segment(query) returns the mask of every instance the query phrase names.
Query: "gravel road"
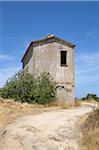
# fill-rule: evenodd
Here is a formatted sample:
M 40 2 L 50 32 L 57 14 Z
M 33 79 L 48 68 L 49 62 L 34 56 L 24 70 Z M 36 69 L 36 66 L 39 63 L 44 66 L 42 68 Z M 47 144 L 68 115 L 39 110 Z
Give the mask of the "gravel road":
M 0 132 L 0 150 L 80 150 L 77 140 L 80 137 L 79 132 L 75 124 L 80 117 L 89 112 L 93 109 L 92 108 L 91 106 L 84 105 L 76 108 L 66 109 L 61 109 L 53 111 L 45 112 L 42 113 L 34 116 L 32 115 L 21 117 L 14 121 L 15 122 L 9 125 L 4 129 Z

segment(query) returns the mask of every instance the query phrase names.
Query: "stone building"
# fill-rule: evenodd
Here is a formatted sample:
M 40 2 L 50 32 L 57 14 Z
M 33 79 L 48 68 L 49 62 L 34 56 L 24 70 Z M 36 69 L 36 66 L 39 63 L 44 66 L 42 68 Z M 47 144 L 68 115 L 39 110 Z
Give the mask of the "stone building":
M 25 68 L 28 67 L 30 73 L 34 75 L 34 76 L 38 76 L 41 72 L 49 72 L 56 82 L 58 82 L 57 93 L 57 99 L 61 102 L 73 103 L 74 101 L 74 47 L 76 46 L 66 41 L 51 34 L 49 34 L 43 39 L 38 40 L 31 42 L 24 55 L 21 61 L 24 69 Z

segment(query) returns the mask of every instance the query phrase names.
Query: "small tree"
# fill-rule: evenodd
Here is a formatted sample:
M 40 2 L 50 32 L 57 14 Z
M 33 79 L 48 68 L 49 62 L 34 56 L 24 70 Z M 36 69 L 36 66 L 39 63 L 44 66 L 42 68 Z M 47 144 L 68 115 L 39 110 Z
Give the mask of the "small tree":
M 35 78 L 28 72 L 28 69 L 20 71 L 19 72 L 15 74 L 12 78 L 8 79 L 6 83 L 2 89 L 1 94 L 2 97 L 5 98 L 12 98 L 18 101 L 31 103 L 35 103 L 36 102 L 41 104 L 45 104 L 50 102 L 54 100 L 56 92 L 56 84 L 51 77 L 49 73 L 42 73 L 39 77 Z

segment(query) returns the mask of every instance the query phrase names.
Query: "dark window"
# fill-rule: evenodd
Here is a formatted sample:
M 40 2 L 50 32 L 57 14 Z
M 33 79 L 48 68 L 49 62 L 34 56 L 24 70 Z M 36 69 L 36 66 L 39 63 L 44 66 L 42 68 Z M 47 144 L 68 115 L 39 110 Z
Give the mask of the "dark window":
M 61 66 L 67 66 L 67 51 L 61 51 Z

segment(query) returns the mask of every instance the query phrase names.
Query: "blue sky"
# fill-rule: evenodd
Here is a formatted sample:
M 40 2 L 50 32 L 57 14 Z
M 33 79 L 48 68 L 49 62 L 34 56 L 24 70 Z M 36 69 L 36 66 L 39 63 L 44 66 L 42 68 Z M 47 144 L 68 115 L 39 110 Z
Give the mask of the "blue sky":
M 21 68 L 21 59 L 30 41 L 38 39 L 43 38 L 46 34 L 51 33 L 72 43 L 76 44 L 75 53 L 75 84 L 76 90 L 75 88 L 76 97 L 82 97 L 89 93 L 96 93 L 99 97 L 99 2 L 20 2 L 0 2 L 0 86 L 3 86 L 7 78 L 8 78 Z

